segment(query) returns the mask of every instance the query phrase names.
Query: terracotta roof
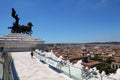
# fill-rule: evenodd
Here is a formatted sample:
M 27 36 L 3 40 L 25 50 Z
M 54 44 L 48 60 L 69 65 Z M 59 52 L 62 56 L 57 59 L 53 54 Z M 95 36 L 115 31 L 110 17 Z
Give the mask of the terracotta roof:
M 112 62 L 111 64 L 120 65 L 120 63 L 116 62 Z
M 97 61 L 90 61 L 87 63 L 83 62 L 82 64 L 86 66 L 91 66 L 101 63 Z

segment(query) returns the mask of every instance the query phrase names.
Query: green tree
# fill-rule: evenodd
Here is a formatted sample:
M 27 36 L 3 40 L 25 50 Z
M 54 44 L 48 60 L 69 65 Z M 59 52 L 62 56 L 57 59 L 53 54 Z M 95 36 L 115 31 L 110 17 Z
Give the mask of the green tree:
M 101 62 L 103 62 L 102 58 L 96 54 L 95 53 L 94 57 L 89 58 L 92 60 L 93 60 Z
M 82 61 L 88 63 L 88 57 L 84 57 L 83 56 Z
M 112 57 L 108 57 L 105 61 L 107 63 L 112 64 L 110 63 L 114 61 Z
M 100 63 L 102 64 L 98 64 L 94 66 L 100 71 L 100 74 L 103 70 L 104 72 L 105 70 L 106 74 L 112 73 L 115 73 L 116 70 L 111 68 L 107 63 Z

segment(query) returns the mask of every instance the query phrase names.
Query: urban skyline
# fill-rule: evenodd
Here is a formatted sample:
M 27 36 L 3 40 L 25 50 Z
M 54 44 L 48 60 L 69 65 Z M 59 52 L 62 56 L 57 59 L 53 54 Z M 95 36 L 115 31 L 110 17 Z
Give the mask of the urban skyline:
M 45 40 L 46 43 L 80 43 L 99 42 L 104 42 L 115 41 L 120 42 L 120 30 L 119 32 L 120 26 L 120 1 L 118 0 L 72 0 L 39 0 L 33 1 L 15 0 L 7 1 L 9 0 L 0 1 L 0 13 L 1 11 L 0 18 L 0 27 L 1 31 L 0 32 L 0 36 L 10 33 L 10 29 L 6 29 L 10 26 L 12 26 L 12 24 L 14 21 L 14 20 L 11 16 L 11 9 L 14 8 L 15 8 L 18 15 L 20 19 L 20 24 L 22 25 L 26 25 L 30 20 L 33 24 L 33 36 L 35 36 L 43 40 Z

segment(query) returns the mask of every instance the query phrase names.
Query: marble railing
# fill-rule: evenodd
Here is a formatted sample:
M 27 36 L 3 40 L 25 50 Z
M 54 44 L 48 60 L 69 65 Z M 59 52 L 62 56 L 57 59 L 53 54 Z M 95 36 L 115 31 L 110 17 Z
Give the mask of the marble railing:
M 74 80 L 117 80 L 115 79 L 114 79 L 105 75 L 98 74 L 96 75 L 91 72 L 88 71 L 90 70 L 83 68 L 85 69 L 81 69 L 79 68 L 74 66 L 74 65 L 66 63 L 67 62 L 58 61 L 53 59 L 49 57 L 45 57 L 43 54 L 39 54 L 41 53 L 34 51 L 36 52 L 34 52 L 36 57 L 42 62 L 46 64 L 47 64 L 52 67 L 56 70 L 68 76 Z

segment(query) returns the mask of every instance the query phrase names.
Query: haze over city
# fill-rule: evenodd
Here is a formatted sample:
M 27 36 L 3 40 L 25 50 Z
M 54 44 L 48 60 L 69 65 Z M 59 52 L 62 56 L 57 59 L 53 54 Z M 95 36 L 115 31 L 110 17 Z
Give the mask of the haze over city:
M 11 9 L 14 7 L 20 19 L 20 24 L 23 25 L 27 24 L 27 22 L 31 21 L 33 24 L 33 35 L 43 40 L 45 40 L 46 43 L 77 43 L 96 42 L 103 42 L 116 41 L 120 41 L 120 1 L 118 0 L 36 0 L 34 1 L 30 0 L 24 1 L 26 0 L 1 0 L 0 3 L 0 27 L 1 31 L 0 32 L 0 36 L 10 33 L 10 30 L 6 29 L 10 26 L 12 26 L 12 24 L 14 21 L 14 20 L 11 16 Z

